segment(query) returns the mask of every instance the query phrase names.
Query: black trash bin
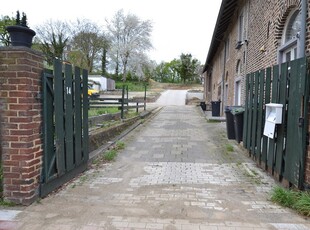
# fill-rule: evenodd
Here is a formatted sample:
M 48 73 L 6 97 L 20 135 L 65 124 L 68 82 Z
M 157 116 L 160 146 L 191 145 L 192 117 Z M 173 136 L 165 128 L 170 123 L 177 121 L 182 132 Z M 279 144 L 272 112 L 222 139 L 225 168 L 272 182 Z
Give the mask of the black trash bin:
M 231 106 L 226 106 L 225 109 L 226 122 L 227 136 L 228 139 L 235 139 L 235 134 L 234 119 L 233 114 L 231 112 Z
M 235 138 L 238 143 L 240 143 L 243 139 L 243 122 L 244 112 L 244 108 L 235 108 L 237 109 L 233 109 L 231 112 L 233 116 L 234 122 Z
M 220 116 L 220 105 L 221 101 L 211 101 L 212 115 L 212 116 L 217 117 L 215 116 Z
M 204 102 L 200 102 L 200 105 L 203 111 L 206 111 L 206 103 Z

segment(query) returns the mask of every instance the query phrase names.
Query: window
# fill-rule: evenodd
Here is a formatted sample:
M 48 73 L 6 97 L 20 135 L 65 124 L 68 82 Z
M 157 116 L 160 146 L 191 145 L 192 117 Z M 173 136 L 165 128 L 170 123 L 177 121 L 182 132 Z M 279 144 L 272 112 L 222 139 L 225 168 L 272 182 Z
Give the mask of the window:
M 238 41 L 243 41 L 243 37 L 245 36 L 243 36 L 244 30 L 244 17 L 242 12 L 239 16 L 238 23 Z
M 299 10 L 295 11 L 288 22 L 287 27 L 285 33 L 285 43 L 288 42 L 293 39 L 297 38 L 301 30 L 301 14 Z
M 225 42 L 225 52 L 224 50 L 225 54 L 225 60 L 226 62 L 229 58 L 230 49 L 229 51 L 230 48 L 230 41 L 229 37 L 228 37 Z
M 234 104 L 238 106 L 241 105 L 241 77 L 242 79 L 241 74 L 241 68 L 242 68 L 241 64 L 241 60 L 239 60 L 237 61 L 236 72 L 235 87 L 235 91 Z
M 280 63 L 292 61 L 298 57 L 298 47 L 302 45 L 303 44 L 299 44 L 299 36 L 301 29 L 302 22 L 301 21 L 301 12 L 298 10 L 293 10 L 288 17 L 288 18 L 282 37 L 282 45 L 279 50 L 279 61 Z
M 241 80 L 239 80 L 235 82 L 235 105 L 239 106 L 240 104 L 241 106 Z
M 241 63 L 240 58 L 237 62 L 236 71 L 236 73 L 238 77 L 241 76 Z
M 224 98 L 224 104 L 227 105 L 228 103 L 228 83 L 225 84 Z

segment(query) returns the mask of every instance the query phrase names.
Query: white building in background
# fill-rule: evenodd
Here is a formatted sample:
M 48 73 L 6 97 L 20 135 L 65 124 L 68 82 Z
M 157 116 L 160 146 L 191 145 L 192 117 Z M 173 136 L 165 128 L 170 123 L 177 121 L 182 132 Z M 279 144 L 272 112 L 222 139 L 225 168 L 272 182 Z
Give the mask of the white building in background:
M 99 83 L 98 85 L 94 85 L 94 87 L 98 87 L 97 90 L 102 91 L 106 91 L 115 90 L 115 81 L 109 78 L 103 77 L 105 76 L 97 75 L 89 75 L 88 78 L 91 82 L 92 81 Z

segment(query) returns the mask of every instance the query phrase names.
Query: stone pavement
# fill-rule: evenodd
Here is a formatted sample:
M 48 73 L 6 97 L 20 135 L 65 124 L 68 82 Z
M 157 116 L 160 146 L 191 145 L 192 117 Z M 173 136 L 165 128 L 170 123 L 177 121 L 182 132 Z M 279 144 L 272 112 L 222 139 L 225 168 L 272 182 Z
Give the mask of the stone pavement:
M 116 161 L 89 170 L 57 192 L 28 207 L 18 210 L 2 211 L 2 217 L 10 221 L 0 221 L 0 229 L 23 229 L 27 230 L 46 229 L 79 229 L 92 230 L 102 229 L 137 230 L 141 229 L 190 230 L 230 230 L 249 229 L 253 230 L 272 229 L 310 229 L 310 221 L 291 210 L 279 206 L 269 201 L 269 193 L 276 184 L 274 180 L 257 167 L 235 141 L 227 140 L 225 123 L 207 122 L 200 108 L 195 106 L 166 106 L 152 120 L 146 122 L 132 132 L 122 140 L 126 146 L 118 155 Z M 228 151 L 227 146 L 233 146 L 234 151 Z

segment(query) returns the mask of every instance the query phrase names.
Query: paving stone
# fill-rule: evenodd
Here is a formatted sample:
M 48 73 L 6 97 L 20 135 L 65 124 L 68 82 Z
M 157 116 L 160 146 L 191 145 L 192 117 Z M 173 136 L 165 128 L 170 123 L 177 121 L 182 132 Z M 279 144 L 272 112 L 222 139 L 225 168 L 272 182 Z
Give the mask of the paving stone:
M 162 109 L 160 113 L 151 120 L 146 122 L 123 139 L 125 143 L 125 149 L 119 152 L 115 162 L 104 164 L 99 169 L 91 169 L 55 193 L 37 203 L 23 209 L 12 218 L 15 229 L 69 229 L 119 229 L 123 230 L 154 229 L 173 230 L 177 229 L 204 230 L 249 229 L 253 230 L 270 229 L 295 229 L 299 230 L 310 229 L 309 220 L 300 216 L 290 209 L 283 208 L 269 201 L 270 192 L 276 184 L 274 180 L 260 169 L 252 162 L 235 142 L 226 139 L 226 123 L 207 123 L 199 107 L 191 106 L 169 106 Z M 227 144 L 233 145 L 238 151 L 227 153 L 226 148 Z M 5 224 L 0 211 L 0 226 Z

